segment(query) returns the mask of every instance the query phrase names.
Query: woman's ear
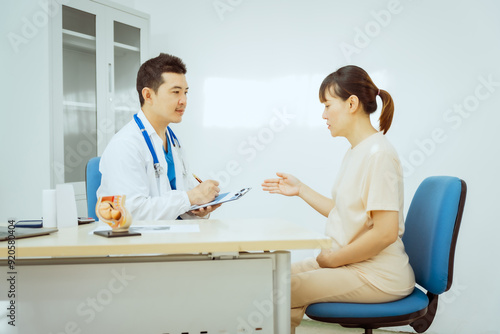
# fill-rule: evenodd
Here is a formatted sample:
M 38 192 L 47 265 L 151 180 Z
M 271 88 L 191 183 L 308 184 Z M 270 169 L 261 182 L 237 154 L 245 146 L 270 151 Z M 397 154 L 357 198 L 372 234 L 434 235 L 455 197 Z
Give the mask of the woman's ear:
M 356 95 L 352 95 L 348 98 L 349 104 L 349 111 L 352 113 L 356 112 L 359 106 L 359 99 Z

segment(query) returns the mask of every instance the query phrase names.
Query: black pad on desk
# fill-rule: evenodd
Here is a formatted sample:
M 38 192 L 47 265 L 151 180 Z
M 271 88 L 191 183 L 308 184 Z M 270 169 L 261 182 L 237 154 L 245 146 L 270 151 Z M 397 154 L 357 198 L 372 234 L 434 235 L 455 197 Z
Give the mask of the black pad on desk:
M 6 226 L 0 226 L 0 241 L 6 241 L 10 239 L 17 239 L 47 235 L 54 232 L 56 232 L 59 230 L 56 228 L 19 228 L 21 227 L 14 228 L 10 228 Z

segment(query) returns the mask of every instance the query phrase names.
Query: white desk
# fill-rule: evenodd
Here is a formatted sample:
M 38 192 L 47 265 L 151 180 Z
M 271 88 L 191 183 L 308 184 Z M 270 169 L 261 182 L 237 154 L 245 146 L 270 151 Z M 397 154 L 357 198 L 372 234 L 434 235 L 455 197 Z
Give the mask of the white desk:
M 0 243 L 0 256 L 4 273 L 0 280 L 0 333 L 13 333 L 73 334 L 82 333 L 160 333 L 179 334 L 288 333 L 290 317 L 290 253 L 286 250 L 330 247 L 331 241 L 324 236 L 283 220 L 236 220 L 213 220 L 138 222 L 134 224 L 155 225 L 199 224 L 200 232 L 180 233 L 144 234 L 138 237 L 105 238 L 88 233 L 96 228 L 96 224 L 64 229 L 49 236 L 16 240 L 15 299 L 15 327 L 8 326 L 9 288 L 9 269 L 6 265 L 7 243 Z

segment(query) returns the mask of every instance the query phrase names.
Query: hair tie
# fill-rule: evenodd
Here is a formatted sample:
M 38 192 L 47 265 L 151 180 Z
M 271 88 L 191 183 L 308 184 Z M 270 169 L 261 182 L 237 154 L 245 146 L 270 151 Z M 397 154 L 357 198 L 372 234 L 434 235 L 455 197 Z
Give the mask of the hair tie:
M 378 89 L 378 91 L 377 95 L 380 96 L 380 89 Z

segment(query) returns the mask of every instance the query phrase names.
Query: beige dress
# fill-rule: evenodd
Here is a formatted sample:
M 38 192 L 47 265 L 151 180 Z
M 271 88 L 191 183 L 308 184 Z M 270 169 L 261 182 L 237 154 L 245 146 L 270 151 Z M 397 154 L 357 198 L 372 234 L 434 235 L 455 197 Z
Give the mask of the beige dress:
M 399 211 L 399 236 L 397 240 L 375 256 L 365 261 L 336 268 L 320 268 L 315 259 L 304 260 L 292 266 L 292 327 L 299 325 L 307 305 L 317 302 L 383 302 L 397 300 L 411 293 L 415 284 L 414 274 L 401 239 L 404 231 L 404 194 L 402 168 L 396 151 L 382 133 L 375 133 L 350 150 L 346 154 L 332 191 L 332 197 L 335 203 L 334 207 L 329 214 L 326 226 L 326 235 L 332 238 L 334 249 L 339 249 L 347 245 L 372 227 L 373 223 L 371 215 L 371 211 Z

